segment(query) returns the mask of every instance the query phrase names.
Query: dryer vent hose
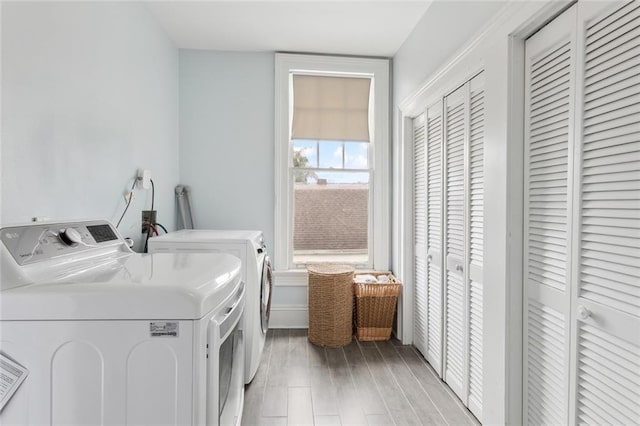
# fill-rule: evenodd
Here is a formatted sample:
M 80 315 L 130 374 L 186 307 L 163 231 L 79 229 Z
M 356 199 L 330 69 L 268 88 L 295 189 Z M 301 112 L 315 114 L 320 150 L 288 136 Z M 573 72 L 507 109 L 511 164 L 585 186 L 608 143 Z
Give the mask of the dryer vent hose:
M 190 195 L 190 187 L 183 185 L 177 185 L 175 189 L 176 198 L 180 221 L 179 220 L 178 227 L 180 229 L 194 229 L 196 225 L 193 218 L 192 209 L 192 205 Z

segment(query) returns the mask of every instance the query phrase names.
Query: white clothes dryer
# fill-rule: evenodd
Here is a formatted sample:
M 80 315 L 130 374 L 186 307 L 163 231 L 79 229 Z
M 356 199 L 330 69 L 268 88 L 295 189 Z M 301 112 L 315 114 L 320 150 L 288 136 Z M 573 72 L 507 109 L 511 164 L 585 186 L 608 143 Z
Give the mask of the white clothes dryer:
M 245 383 L 250 383 L 257 371 L 265 342 L 270 313 L 272 283 L 271 266 L 261 231 L 243 230 L 189 230 L 185 229 L 149 239 L 149 246 L 150 253 L 173 252 L 185 253 L 200 252 L 216 252 L 233 254 L 242 260 L 242 279 L 247 283 L 246 306 L 244 315 L 245 361 Z
M 240 324 L 245 302 L 240 260 L 229 254 L 134 254 L 114 227 L 106 221 L 83 221 L 6 227 L 0 229 L 0 254 L 2 270 L 0 329 L 0 363 L 3 368 L 9 364 L 26 369 L 26 377 L 9 400 L 2 400 L 0 424 L 40 425 L 45 424 L 83 425 L 93 424 L 179 425 L 240 425 L 244 392 L 244 346 Z

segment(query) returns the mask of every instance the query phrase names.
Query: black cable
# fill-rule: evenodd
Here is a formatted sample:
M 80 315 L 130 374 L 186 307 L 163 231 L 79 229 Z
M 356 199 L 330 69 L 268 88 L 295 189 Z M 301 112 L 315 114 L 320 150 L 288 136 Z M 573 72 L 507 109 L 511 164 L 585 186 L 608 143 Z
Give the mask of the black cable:
M 144 251 L 143 250 L 144 253 L 148 253 L 148 243 L 150 236 L 151 233 L 153 232 L 151 226 L 147 226 L 147 234 L 145 242 Z M 150 181 L 152 188 L 152 192 L 151 215 L 153 215 L 154 205 L 155 193 L 155 189 L 154 182 L 151 178 Z
M 133 191 L 135 187 L 137 181 L 137 177 L 135 180 L 134 178 L 133 184 L 130 191 L 128 200 L 125 208 L 120 218 L 117 223 L 116 228 L 118 228 L 126 213 L 130 205 L 133 198 Z
M 167 229 L 161 224 L 156 222 L 154 225 L 158 226 L 166 233 L 168 233 Z

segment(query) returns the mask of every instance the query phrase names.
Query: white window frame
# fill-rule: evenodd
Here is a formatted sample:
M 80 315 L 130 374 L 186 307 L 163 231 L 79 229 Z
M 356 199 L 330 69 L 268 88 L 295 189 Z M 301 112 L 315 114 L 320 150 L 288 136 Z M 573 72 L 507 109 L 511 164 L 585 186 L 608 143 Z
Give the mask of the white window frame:
M 388 270 L 390 253 L 390 118 L 389 101 L 390 83 L 389 60 L 385 59 L 343 57 L 277 53 L 275 57 L 275 219 L 274 268 L 276 273 L 297 272 L 307 273 L 293 265 L 293 200 L 292 183 L 289 178 L 289 169 L 292 162 L 292 153 L 290 133 L 292 116 L 292 84 L 291 73 L 309 73 L 325 75 L 357 75 L 373 77 L 373 125 L 370 131 L 371 137 L 369 153 L 370 168 L 369 249 L 368 264 L 358 266 L 379 270 Z

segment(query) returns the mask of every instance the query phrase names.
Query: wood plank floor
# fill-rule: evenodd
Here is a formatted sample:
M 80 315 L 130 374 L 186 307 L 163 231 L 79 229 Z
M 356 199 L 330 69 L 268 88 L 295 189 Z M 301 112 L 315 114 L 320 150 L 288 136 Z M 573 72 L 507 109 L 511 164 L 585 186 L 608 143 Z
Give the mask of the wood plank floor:
M 275 329 L 268 332 L 266 344 L 259 369 L 252 383 L 246 386 L 242 425 L 344 425 L 480 425 L 475 418 L 446 385 L 436 375 L 432 369 L 412 346 L 403 346 L 396 340 L 384 342 L 353 342 L 343 348 L 334 349 L 318 347 L 307 341 L 307 329 Z

